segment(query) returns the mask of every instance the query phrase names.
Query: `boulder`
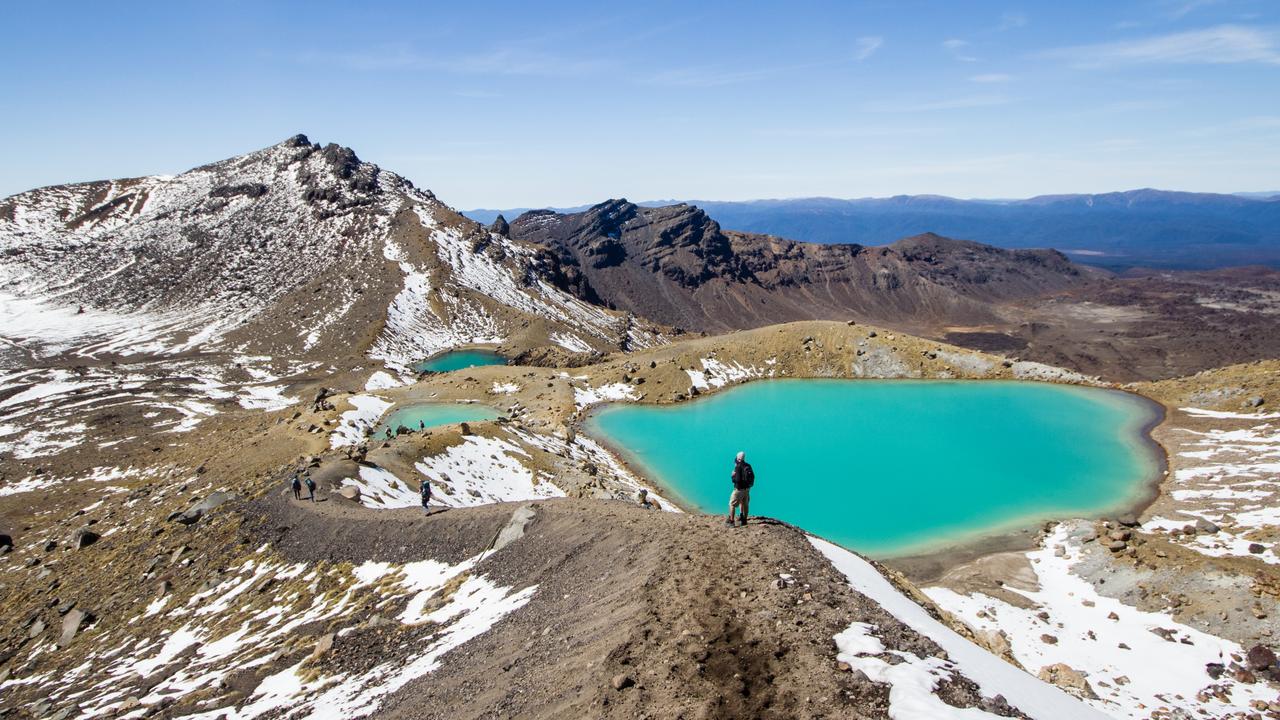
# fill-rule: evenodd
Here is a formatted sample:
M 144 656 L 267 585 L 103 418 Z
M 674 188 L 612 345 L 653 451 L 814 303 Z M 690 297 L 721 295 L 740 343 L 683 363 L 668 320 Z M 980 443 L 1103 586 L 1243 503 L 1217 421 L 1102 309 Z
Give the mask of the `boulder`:
M 1248 547 L 1248 552 L 1252 554 L 1260 554 L 1264 552 L 1266 548 L 1262 544 L 1258 543 L 1250 543 Z
M 1252 396 L 1244 401 L 1244 406 L 1248 408 L 1257 408 L 1262 406 L 1265 402 L 1264 398 L 1261 396 Z
M 1274 652 L 1268 647 L 1261 645 L 1255 645 L 1247 652 L 1246 659 L 1249 669 L 1256 671 L 1270 668 L 1275 666 L 1277 662 L 1277 658 Z
M 612 677 L 611 684 L 614 689 L 620 691 L 634 685 L 635 683 L 634 679 L 629 675 L 625 674 L 619 674 Z
M 336 491 L 338 495 L 348 500 L 355 501 L 359 501 L 361 494 L 360 487 L 348 485 L 350 486 L 345 486 Z
M 86 526 L 77 530 L 73 535 L 71 541 L 72 546 L 77 549 L 82 549 L 91 545 L 98 541 L 101 536 Z
M 92 615 L 86 611 L 78 608 L 67 613 L 63 620 L 60 638 L 58 643 L 59 647 L 64 647 L 68 646 L 81 629 L 93 620 Z
M 333 647 L 335 637 L 335 633 L 328 633 L 319 637 L 314 646 L 311 654 L 311 658 L 317 658 L 329 652 Z
M 1219 526 L 1212 522 L 1203 518 L 1201 518 L 1196 521 L 1195 526 L 1198 533 L 1209 534 L 1214 534 L 1220 531 Z
M 1012 648 L 1007 635 L 1004 630 L 992 630 L 980 631 L 976 633 L 981 643 L 991 652 L 997 656 L 1007 658 L 1012 656 Z
M 311 403 L 313 411 L 319 411 L 325 408 L 325 401 L 334 394 L 334 391 L 329 388 L 321 387 L 316 390 L 316 392 Z
M 183 524 L 190 525 L 197 522 L 209 511 L 238 497 L 233 493 L 221 491 L 216 491 L 201 501 L 185 511 L 174 513 L 169 516 L 169 520 Z
M 1062 688 L 1084 699 L 1097 699 L 1098 697 L 1082 673 L 1063 663 L 1058 663 L 1040 668 L 1038 675 L 1040 679 Z
M 1126 527 L 1135 527 L 1139 525 L 1138 520 L 1134 514 L 1130 513 L 1126 513 L 1117 517 L 1117 523 Z

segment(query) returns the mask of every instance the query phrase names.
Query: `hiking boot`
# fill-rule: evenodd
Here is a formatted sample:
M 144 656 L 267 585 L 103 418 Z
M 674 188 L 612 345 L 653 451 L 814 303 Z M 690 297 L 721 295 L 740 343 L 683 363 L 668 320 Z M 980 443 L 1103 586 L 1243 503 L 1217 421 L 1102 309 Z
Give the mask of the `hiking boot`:
M 733 527 L 734 525 L 734 519 L 732 516 L 727 519 L 726 519 L 724 524 L 729 527 Z
M 747 518 L 746 516 L 742 516 L 739 521 L 739 526 L 743 526 L 744 528 L 747 524 Z

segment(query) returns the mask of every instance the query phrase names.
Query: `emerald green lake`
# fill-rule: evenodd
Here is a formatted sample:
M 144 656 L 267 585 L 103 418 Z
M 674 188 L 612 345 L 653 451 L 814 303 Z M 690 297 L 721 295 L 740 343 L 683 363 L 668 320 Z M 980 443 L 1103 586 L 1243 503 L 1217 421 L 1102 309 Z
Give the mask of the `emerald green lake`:
M 504 357 L 494 352 L 486 350 L 462 350 L 447 352 L 416 364 L 415 369 L 419 371 L 448 372 L 473 367 L 487 365 L 505 365 L 507 361 Z
M 492 408 L 484 405 L 440 402 L 411 405 L 395 409 L 382 420 L 374 432 L 375 437 L 382 437 L 388 428 L 406 427 L 414 431 L 425 428 L 462 422 L 474 422 L 498 418 L 498 412 Z
M 1145 432 L 1158 413 L 1153 404 L 1123 392 L 1029 382 L 789 379 L 753 382 L 692 402 L 668 406 L 618 404 L 605 407 L 587 418 L 586 430 L 620 452 L 631 464 L 685 505 L 705 512 L 727 514 L 733 456 L 741 449 L 756 471 L 750 513 L 781 519 L 857 551 L 882 558 L 924 551 L 1053 518 L 1094 515 L 1118 509 L 1140 499 L 1160 469 L 1161 455 Z

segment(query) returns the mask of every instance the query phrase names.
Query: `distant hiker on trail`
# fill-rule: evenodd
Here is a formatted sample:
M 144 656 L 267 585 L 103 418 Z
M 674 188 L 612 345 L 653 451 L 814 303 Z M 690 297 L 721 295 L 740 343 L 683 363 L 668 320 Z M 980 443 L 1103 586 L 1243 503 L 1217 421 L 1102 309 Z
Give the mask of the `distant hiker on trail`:
M 430 503 L 432 493 L 429 481 L 423 480 L 420 484 L 421 503 L 425 513 L 429 513 L 429 501 Z
M 315 502 L 315 496 L 316 484 L 314 480 L 308 475 L 306 478 L 305 483 L 309 491 L 309 499 L 313 502 Z
M 419 430 L 421 431 L 425 431 L 425 422 L 424 420 L 420 420 L 419 426 Z
M 754 483 L 754 472 L 752 466 L 745 461 L 745 452 L 738 452 L 735 460 L 735 464 L 731 477 L 734 489 L 731 494 L 728 517 L 725 524 L 733 527 L 734 523 L 735 508 L 741 507 L 741 519 L 739 524 L 744 527 L 747 523 L 750 490 Z
M 302 484 L 299 476 L 296 472 L 293 476 L 291 484 L 292 493 L 295 500 L 300 500 L 300 495 Z
M 386 430 L 386 439 L 389 440 L 393 439 L 393 432 L 392 428 L 388 427 Z

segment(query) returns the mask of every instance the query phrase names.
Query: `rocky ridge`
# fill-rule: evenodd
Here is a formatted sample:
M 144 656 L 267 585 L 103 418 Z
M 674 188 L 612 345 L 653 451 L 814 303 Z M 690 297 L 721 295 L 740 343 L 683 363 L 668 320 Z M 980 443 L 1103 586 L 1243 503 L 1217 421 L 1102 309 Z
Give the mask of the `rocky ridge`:
M 563 264 L 580 270 L 585 281 L 577 287 L 579 295 L 670 324 L 705 331 L 722 331 L 801 319 L 852 319 L 881 324 L 922 324 L 944 320 L 952 325 L 992 322 L 997 317 L 991 303 L 1035 296 L 1082 284 L 1097 272 L 1074 265 L 1058 252 L 1037 250 L 1011 251 L 929 235 L 908 238 L 884 247 L 805 244 L 777 237 L 724 230 L 697 207 L 686 205 L 650 208 L 612 199 L 583 212 L 563 215 L 548 211 L 527 212 L 511 223 L 511 236 L 552 248 Z

